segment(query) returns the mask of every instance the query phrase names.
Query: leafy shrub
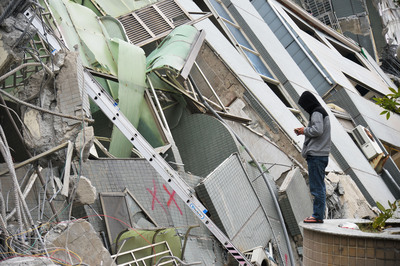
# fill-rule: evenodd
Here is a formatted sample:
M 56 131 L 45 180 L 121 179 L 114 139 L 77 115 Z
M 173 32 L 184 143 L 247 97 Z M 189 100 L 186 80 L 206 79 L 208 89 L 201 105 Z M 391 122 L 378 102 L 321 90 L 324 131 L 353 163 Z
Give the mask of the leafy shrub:
M 400 201 L 398 200 L 391 203 L 388 201 L 389 208 L 387 209 L 384 208 L 383 205 L 378 202 L 376 202 L 378 209 L 381 211 L 379 215 L 376 217 L 375 218 L 372 224 L 373 228 L 378 230 L 382 230 L 385 226 L 387 220 L 391 218 L 396 210 Z

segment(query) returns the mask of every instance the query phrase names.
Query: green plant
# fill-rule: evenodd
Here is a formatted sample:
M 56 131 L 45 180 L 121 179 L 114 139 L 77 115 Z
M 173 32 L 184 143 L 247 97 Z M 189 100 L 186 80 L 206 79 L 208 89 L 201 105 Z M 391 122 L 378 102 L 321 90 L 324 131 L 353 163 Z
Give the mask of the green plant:
M 398 204 L 400 201 L 397 200 L 392 203 L 391 204 L 389 200 L 388 202 L 389 208 L 387 209 L 384 208 L 383 205 L 378 202 L 376 202 L 378 209 L 381 211 L 379 215 L 376 217 L 375 218 L 372 224 L 372 227 L 375 229 L 380 230 L 384 228 L 387 220 L 391 218 L 396 210 L 397 210 Z
M 390 114 L 391 112 L 400 114 L 400 102 L 399 104 L 398 100 L 400 97 L 400 89 L 399 87 L 397 91 L 393 88 L 389 88 L 389 89 L 392 93 L 386 95 L 380 98 L 373 98 L 376 104 L 383 108 L 384 109 L 386 109 L 379 114 L 384 115 L 386 114 L 386 119 L 390 119 Z

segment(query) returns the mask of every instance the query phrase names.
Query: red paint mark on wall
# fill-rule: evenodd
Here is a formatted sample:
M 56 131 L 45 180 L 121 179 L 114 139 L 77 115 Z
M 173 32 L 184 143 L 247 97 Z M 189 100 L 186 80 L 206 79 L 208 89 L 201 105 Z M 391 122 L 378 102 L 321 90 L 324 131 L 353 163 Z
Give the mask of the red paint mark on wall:
M 180 208 L 174 198 L 174 197 L 176 193 L 174 190 L 171 194 L 165 185 L 164 183 L 163 186 L 163 187 L 166 192 L 167 192 L 170 197 L 167 203 L 168 208 L 173 200 L 173 202 L 174 202 L 179 211 L 182 216 L 183 214 Z
M 154 210 L 155 204 L 156 201 L 163 209 L 167 214 L 167 211 L 165 207 L 160 201 L 157 197 L 157 188 L 155 180 L 153 180 L 153 190 L 146 188 L 148 192 L 152 195 L 152 210 Z M 167 203 L 168 208 L 173 201 L 174 203 L 178 209 L 181 215 L 183 215 L 182 211 L 175 200 L 175 197 L 174 199 L 176 192 L 174 191 L 172 191 L 172 193 L 169 191 L 165 184 L 163 184 L 163 186 L 164 190 L 168 193 L 169 197 L 169 199 Z
M 148 192 L 152 195 L 153 199 L 152 197 L 152 210 L 154 210 L 155 202 L 156 200 L 159 204 L 163 209 L 166 213 L 167 213 L 167 212 L 164 206 L 163 205 L 158 199 L 156 195 L 157 191 L 157 186 L 156 188 L 155 180 L 153 180 L 153 187 L 154 191 L 153 191 L 148 188 L 146 188 Z

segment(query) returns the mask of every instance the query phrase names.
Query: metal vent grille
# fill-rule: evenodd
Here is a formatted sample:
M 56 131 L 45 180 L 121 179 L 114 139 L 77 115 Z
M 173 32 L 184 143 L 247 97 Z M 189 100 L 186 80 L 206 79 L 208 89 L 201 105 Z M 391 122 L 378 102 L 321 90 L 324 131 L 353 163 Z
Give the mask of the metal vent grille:
M 130 14 L 126 16 L 119 19 L 126 32 L 128 39 L 134 44 L 136 44 L 146 40 L 153 37 L 139 21 L 135 18 L 133 14 Z
M 166 1 L 159 3 L 158 7 L 173 24 L 176 27 L 184 24 L 190 21 L 190 19 L 186 13 L 173 1 Z
M 137 15 L 153 34 L 153 36 L 156 36 L 161 34 L 166 31 L 170 30 L 174 27 L 164 18 L 162 14 L 157 7 L 153 6 L 150 7 L 145 9 L 137 12 Z
M 165 0 L 150 6 L 145 7 L 134 12 L 120 17 L 118 19 L 122 24 L 131 43 L 141 46 L 159 38 L 163 37 L 176 27 L 187 23 L 191 21 L 189 15 L 183 11 L 181 7 L 173 0 Z

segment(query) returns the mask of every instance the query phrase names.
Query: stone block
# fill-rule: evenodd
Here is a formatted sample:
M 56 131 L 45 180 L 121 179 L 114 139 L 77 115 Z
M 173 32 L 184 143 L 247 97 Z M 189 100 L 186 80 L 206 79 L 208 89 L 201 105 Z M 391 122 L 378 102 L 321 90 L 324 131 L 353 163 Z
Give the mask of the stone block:
M 84 176 L 80 176 L 79 179 L 79 183 L 77 175 L 72 177 L 72 182 L 70 182 L 70 190 L 72 189 L 75 183 L 78 182 L 76 189 L 74 200 L 74 205 L 89 205 L 94 203 L 97 196 L 96 188 L 92 185 L 90 180 Z M 71 191 L 69 193 L 69 195 L 71 195 Z
M 72 222 L 68 221 L 58 224 L 45 235 L 45 243 L 49 253 L 50 251 L 57 249 L 57 251 L 52 253 L 54 258 L 58 259 L 72 265 L 78 264 L 93 265 L 115 265 L 112 260 L 111 256 L 107 249 L 104 247 L 102 242 L 90 223 L 84 220 L 78 220 Z

